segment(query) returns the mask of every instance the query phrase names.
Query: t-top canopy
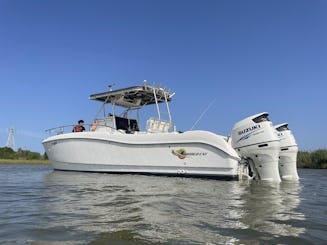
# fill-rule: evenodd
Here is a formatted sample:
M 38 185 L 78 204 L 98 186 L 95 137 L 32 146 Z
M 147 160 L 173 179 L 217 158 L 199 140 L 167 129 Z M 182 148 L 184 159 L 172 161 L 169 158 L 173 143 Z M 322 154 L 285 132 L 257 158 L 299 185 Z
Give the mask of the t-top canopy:
M 160 87 L 156 88 L 152 86 L 148 86 L 144 85 L 145 86 L 135 86 L 101 93 L 90 95 L 89 99 L 100 101 L 107 104 L 112 104 L 128 108 L 133 108 L 151 104 L 160 103 L 167 101 L 167 102 L 171 101 L 173 94 L 172 94 L 164 89 Z

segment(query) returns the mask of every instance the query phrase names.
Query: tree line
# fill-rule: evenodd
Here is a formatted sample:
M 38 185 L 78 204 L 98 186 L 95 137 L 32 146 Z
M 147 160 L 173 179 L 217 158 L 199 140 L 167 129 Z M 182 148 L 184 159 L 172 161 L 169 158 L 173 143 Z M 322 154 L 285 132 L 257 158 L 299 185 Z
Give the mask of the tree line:
M 310 151 L 299 151 L 297 157 L 297 167 L 300 168 L 312 168 L 323 169 L 327 169 L 327 150 L 325 149 L 318 149 L 320 150 Z
M 9 147 L 0 147 L 0 159 L 15 159 L 34 160 L 47 160 L 47 158 L 46 154 L 42 155 L 38 152 L 33 152 L 28 150 L 24 150 L 20 148 L 16 151 Z

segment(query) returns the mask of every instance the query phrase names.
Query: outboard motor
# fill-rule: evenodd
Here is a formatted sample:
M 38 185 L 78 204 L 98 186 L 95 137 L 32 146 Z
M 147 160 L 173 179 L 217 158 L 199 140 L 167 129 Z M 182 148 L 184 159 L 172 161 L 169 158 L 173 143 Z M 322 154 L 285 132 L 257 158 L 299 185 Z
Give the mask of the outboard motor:
M 278 166 L 280 147 L 280 143 L 276 131 L 268 117 L 268 112 L 263 112 L 246 118 L 235 124 L 232 130 L 232 146 L 243 159 L 247 159 L 249 162 L 251 170 L 255 179 L 266 180 L 280 182 L 280 178 Z
M 280 176 L 282 180 L 298 180 L 299 178 L 297 171 L 297 157 L 298 147 L 294 137 L 291 131 L 288 127 L 288 123 L 284 123 L 282 124 L 276 125 L 275 128 L 277 130 L 277 134 L 280 140 L 279 166 L 279 170 Z

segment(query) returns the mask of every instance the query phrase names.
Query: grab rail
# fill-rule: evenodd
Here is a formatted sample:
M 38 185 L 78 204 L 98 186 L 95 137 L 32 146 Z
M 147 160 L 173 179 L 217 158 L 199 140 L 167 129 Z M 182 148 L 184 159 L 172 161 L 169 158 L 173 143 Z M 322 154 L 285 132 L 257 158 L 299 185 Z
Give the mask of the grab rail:
M 48 129 L 47 129 L 44 131 L 50 135 L 59 135 L 69 131 L 67 130 L 69 127 L 70 131 L 68 132 L 74 132 L 71 130 L 77 125 L 65 125 L 56 127 Z M 98 125 L 98 127 L 106 128 L 119 132 L 123 133 L 122 132 L 111 126 L 105 125 Z M 93 124 L 85 124 L 83 125 L 88 126 L 89 130 L 88 130 L 89 132 L 92 125 Z
M 76 125 L 63 125 L 65 126 L 60 126 L 53 128 L 47 129 L 44 131 L 50 134 L 54 133 L 58 135 L 61 134 L 63 134 L 68 127 L 72 128 Z

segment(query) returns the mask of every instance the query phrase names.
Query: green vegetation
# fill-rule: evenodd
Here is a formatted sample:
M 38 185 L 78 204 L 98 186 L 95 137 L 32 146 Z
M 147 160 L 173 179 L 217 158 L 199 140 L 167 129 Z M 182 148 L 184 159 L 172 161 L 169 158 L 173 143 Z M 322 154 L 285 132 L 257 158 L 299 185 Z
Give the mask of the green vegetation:
M 297 167 L 300 168 L 310 168 L 323 169 L 327 169 L 327 150 L 325 149 L 321 149 L 314 151 L 310 152 L 306 151 L 300 151 L 298 152 L 297 161 Z
M 48 159 L 47 158 L 46 154 L 42 155 L 41 154 L 37 152 L 33 152 L 28 150 L 24 150 L 20 148 L 16 151 L 15 152 L 12 148 L 6 147 L 0 147 L 0 163 L 10 163 L 31 164 L 48 164 L 50 163 Z
M 50 164 L 50 161 L 48 160 L 34 160 L 18 159 L 0 159 L 0 164 Z

